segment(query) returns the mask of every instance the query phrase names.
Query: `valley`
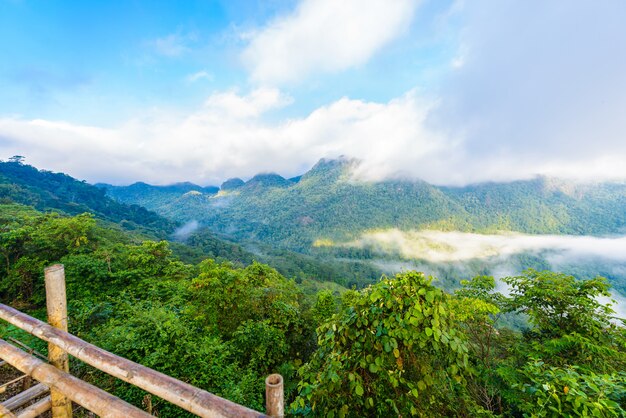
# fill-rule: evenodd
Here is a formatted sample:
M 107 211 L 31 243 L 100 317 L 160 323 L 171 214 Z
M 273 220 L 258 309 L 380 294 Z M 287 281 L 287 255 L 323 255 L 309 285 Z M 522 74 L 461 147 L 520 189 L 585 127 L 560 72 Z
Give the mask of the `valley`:
M 288 180 L 274 174 L 258 175 L 247 181 L 229 179 L 221 188 L 196 186 L 190 182 L 158 187 L 139 182 L 130 186 L 91 185 L 64 174 L 39 170 L 20 161 L 0 162 L 0 247 L 6 263 L 0 274 L 0 300 L 36 316 L 41 313 L 44 299 L 42 268 L 53 263 L 65 264 L 72 333 L 103 348 L 257 410 L 262 410 L 262 387 L 266 374 L 277 371 L 289 382 L 285 389 L 290 415 L 316 415 L 311 406 L 342 414 L 349 406 L 366 415 L 374 412 L 376 398 L 396 399 L 403 410 L 442 416 L 470 411 L 500 417 L 507 410 L 491 403 L 493 398 L 516 410 L 535 411 L 534 396 L 510 388 L 499 379 L 521 380 L 537 390 L 547 384 L 572 385 L 595 405 L 619 413 L 624 376 L 616 372 L 626 361 L 619 344 L 622 338 L 621 318 L 626 316 L 624 212 L 625 185 L 620 183 L 580 184 L 545 178 L 510 183 L 444 188 L 417 181 L 362 182 L 350 175 L 354 160 L 322 161 L 301 177 Z M 548 359 L 563 358 L 587 369 L 611 372 L 598 380 L 586 372 L 546 379 L 542 366 L 527 361 L 528 353 Z M 143 395 L 78 365 L 73 373 L 136 405 L 142 405 Z M 0 337 L 17 338 L 44 352 L 46 347 L 19 330 L 0 324 Z M 188 416 L 171 405 L 156 401 L 153 406 L 163 416 Z M 379 370 L 408 371 L 418 379 L 396 378 Z M 461 403 L 454 392 L 437 389 L 452 384 L 464 393 Z M 365 378 L 351 371 L 367 357 Z M 494 398 L 475 397 L 474 388 L 492 391 Z M 584 351 L 602 352 L 600 367 Z M 405 388 L 403 398 L 385 389 L 395 385 Z M 497 359 L 480 353 L 487 348 L 499 351 Z M 420 341 L 421 358 L 413 358 L 415 341 Z M 600 329 L 605 337 L 597 341 L 593 330 Z M 343 362 L 328 361 L 342 352 Z M 389 414 L 386 406 L 374 413 Z
M 582 277 L 606 276 L 620 292 L 626 292 L 626 264 L 621 252 L 626 224 L 626 183 L 581 183 L 545 177 L 509 183 L 489 183 L 460 187 L 438 187 L 421 181 L 397 180 L 374 183 L 362 181 L 352 175 L 359 163 L 356 159 L 320 160 L 313 168 L 297 178 L 285 179 L 276 174 L 257 175 L 246 182 L 239 179 L 228 180 L 223 187 L 202 187 L 186 183 L 167 186 L 152 186 L 142 183 L 129 186 L 97 185 L 119 202 L 142 205 L 171 220 L 201 228 L 190 233 L 187 239 L 196 240 L 210 231 L 238 243 L 258 256 L 266 255 L 268 247 L 336 263 L 353 263 L 346 268 L 371 266 L 370 275 L 379 271 L 391 275 L 411 267 L 438 276 L 445 288 L 457 287 L 460 279 L 482 273 L 500 277 L 517 274 L 528 268 L 570 271 Z M 349 285 L 362 285 L 364 277 L 359 274 Z

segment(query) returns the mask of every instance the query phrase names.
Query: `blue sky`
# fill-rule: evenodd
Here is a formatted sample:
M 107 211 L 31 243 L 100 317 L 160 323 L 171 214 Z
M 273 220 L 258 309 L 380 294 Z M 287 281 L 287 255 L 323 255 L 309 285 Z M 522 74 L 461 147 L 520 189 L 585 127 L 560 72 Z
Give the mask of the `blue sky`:
M 216 184 L 231 176 L 248 177 L 263 171 L 275 171 L 286 176 L 297 175 L 323 157 L 352 156 L 364 161 L 354 175 L 369 180 L 403 176 L 447 184 L 526 178 L 539 174 L 585 179 L 626 179 L 626 3 L 615 0 L 596 3 L 579 1 L 427 1 L 407 0 L 129 1 L 70 1 L 0 0 L 0 159 L 19 153 L 37 167 L 66 172 L 89 181 L 166 183 L 189 180 L 202 184 Z
M 7 88 L 0 98 L 0 112 L 7 114 L 17 114 L 30 118 L 52 118 L 98 124 L 123 121 L 135 112 L 152 106 L 194 109 L 213 92 L 234 89 L 246 91 L 262 84 L 252 80 L 240 56 L 246 45 L 247 36 L 281 14 L 288 14 L 299 4 L 295 1 L 142 1 L 80 2 L 12 1 L 2 0 L 0 12 L 0 37 L 4 61 L 2 77 Z M 287 83 L 289 94 L 297 98 L 288 113 L 298 115 L 344 96 L 367 100 L 386 101 L 419 84 L 426 88 L 433 77 L 432 68 L 446 63 L 454 53 L 454 44 L 447 45 L 446 33 L 427 32 L 418 23 L 402 33 L 403 42 L 388 42 L 385 49 L 369 56 L 371 61 L 349 67 L 339 72 L 309 74 L 306 80 Z M 434 26 L 428 21 L 447 10 L 450 5 L 443 2 L 428 4 L 421 22 Z

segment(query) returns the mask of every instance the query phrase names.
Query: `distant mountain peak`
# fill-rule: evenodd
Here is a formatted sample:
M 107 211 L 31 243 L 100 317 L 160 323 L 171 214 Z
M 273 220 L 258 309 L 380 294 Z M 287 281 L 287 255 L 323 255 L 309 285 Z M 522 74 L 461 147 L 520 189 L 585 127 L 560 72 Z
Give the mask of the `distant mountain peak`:
M 325 183 L 336 181 L 340 179 L 349 179 L 351 171 L 360 164 L 360 160 L 352 158 L 347 158 L 342 156 L 334 159 L 323 158 L 318 161 L 311 169 L 301 176 L 301 181 L 313 181 Z
M 281 176 L 275 173 L 261 173 L 256 175 L 245 184 L 246 187 L 259 187 L 257 186 L 266 187 L 287 187 L 293 184 L 293 183 Z
M 319 171 L 347 167 L 360 163 L 360 160 L 353 158 L 349 158 L 342 155 L 336 158 L 322 158 L 312 167 L 310 171 Z
M 221 190 L 224 191 L 234 190 L 244 185 L 245 183 L 242 179 L 238 178 L 231 178 L 225 181 L 224 181 L 220 187 Z

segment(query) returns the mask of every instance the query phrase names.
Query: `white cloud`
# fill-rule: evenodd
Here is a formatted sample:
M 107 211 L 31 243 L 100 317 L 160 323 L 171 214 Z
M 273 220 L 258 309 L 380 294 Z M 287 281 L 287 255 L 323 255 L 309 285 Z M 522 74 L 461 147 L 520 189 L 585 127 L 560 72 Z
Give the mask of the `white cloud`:
M 205 70 L 203 70 L 190 74 L 186 77 L 186 81 L 189 83 L 193 83 L 198 81 L 201 80 L 213 81 L 214 78 L 213 75 Z
M 292 98 L 285 95 L 277 89 L 271 88 L 260 88 L 253 91 L 248 95 L 244 96 L 239 95 L 234 91 L 212 94 L 205 103 L 205 107 L 201 114 L 195 114 L 195 117 L 202 118 L 208 116 L 209 118 L 219 114 L 220 117 L 235 118 L 242 118 L 257 117 L 266 112 L 272 109 L 280 108 L 289 104 L 292 102 Z
M 384 169 L 383 160 L 395 157 L 381 138 L 388 137 L 399 147 L 407 147 L 407 153 L 420 158 L 440 150 L 435 140 L 422 131 L 421 123 L 429 107 L 421 103 L 413 92 L 384 104 L 344 98 L 314 111 L 305 117 L 270 123 L 262 121 L 265 113 L 289 104 L 292 99 L 275 89 L 261 88 L 242 96 L 233 91 L 215 93 L 208 98 L 202 108 L 188 115 L 179 117 L 156 112 L 131 120 L 116 128 L 108 129 L 53 121 L 0 118 L 0 152 L 7 156 L 18 154 L 27 156 L 27 162 L 45 168 L 64 172 L 93 181 L 109 181 L 124 183 L 140 180 L 155 183 L 190 180 L 202 183 L 218 183 L 226 178 L 236 176 L 248 177 L 262 171 L 277 171 L 287 175 L 299 174 L 322 157 L 334 157 L 345 154 L 371 161 L 373 169 Z
M 190 52 L 189 42 L 196 38 L 194 35 L 189 35 L 171 34 L 166 36 L 152 40 L 148 44 L 159 54 L 171 58 L 180 56 Z
M 207 99 L 203 107 L 192 114 L 178 118 L 158 113 L 129 121 L 115 130 L 42 120 L 0 119 L 0 145 L 0 152 L 6 155 L 25 154 L 30 163 L 96 181 L 108 179 L 119 183 L 140 180 L 158 183 L 187 180 L 216 183 L 231 176 L 250 176 L 262 171 L 277 171 L 287 175 L 300 174 L 302 169 L 312 165 L 320 158 L 347 155 L 368 161 L 361 167 L 369 178 L 373 175 L 385 175 L 398 169 L 389 161 L 395 161 L 401 167 L 421 159 L 426 159 L 446 148 L 436 137 L 423 129 L 422 123 L 430 106 L 419 101 L 414 91 L 384 104 L 344 98 L 314 111 L 304 118 L 296 118 L 271 124 L 262 122 L 263 113 L 290 104 L 291 98 L 274 89 L 262 88 L 241 96 L 233 91 L 215 93 Z
M 6 157 L 16 154 L 27 156 L 27 162 L 43 168 L 64 172 L 92 181 L 168 183 L 178 181 L 191 181 L 217 184 L 229 177 L 249 177 L 259 172 L 275 171 L 287 176 L 300 174 L 321 158 L 334 158 L 341 155 L 358 158 L 363 161 L 354 171 L 356 179 L 373 180 L 391 177 L 415 177 L 436 183 L 459 184 L 483 180 L 509 180 L 541 173 L 589 179 L 626 178 L 626 157 L 618 152 L 584 156 L 575 159 L 570 156 L 550 155 L 540 159 L 528 160 L 511 155 L 484 156 L 469 154 L 466 144 L 442 131 L 433 129 L 427 119 L 440 108 L 438 102 L 424 100 L 414 90 L 384 104 L 343 98 L 315 110 L 303 117 L 267 122 L 266 113 L 289 105 L 293 99 L 276 89 L 260 88 L 245 95 L 232 91 L 218 92 L 210 96 L 201 108 L 187 115 L 180 115 L 154 110 L 114 128 L 77 125 L 65 122 L 0 117 L 0 153 Z
M 572 260 L 586 258 L 598 258 L 622 263 L 626 262 L 626 236 L 605 238 L 588 236 L 538 235 L 514 233 L 491 234 L 493 235 L 457 232 L 425 231 L 403 231 L 396 229 L 365 232 L 358 240 L 342 245 L 358 247 L 372 246 L 384 252 L 401 254 L 404 258 L 425 260 L 433 262 L 453 262 L 496 257 L 506 257 L 525 252 L 551 251 L 549 259 L 554 265 L 562 265 Z
M 538 173 L 579 177 L 623 178 L 626 173 L 626 119 L 623 114 L 626 107 L 626 27 L 626 2 L 552 1 L 548 3 L 520 1 L 495 2 L 478 0 L 469 2 L 458 2 L 455 19 L 462 21 L 455 67 L 443 81 L 440 90 L 440 107 L 428 117 L 432 128 L 448 132 L 446 136 L 463 139 L 463 166 L 458 181 L 497 180 L 525 177 Z
M 262 171 L 276 171 L 288 176 L 299 174 L 323 157 L 351 156 L 364 160 L 354 173 L 360 179 L 374 180 L 392 176 L 416 177 L 439 184 L 462 184 L 490 180 L 513 180 L 542 174 L 590 180 L 603 179 L 626 179 L 626 117 L 626 77 L 626 28 L 621 17 L 626 15 L 626 2 L 610 2 L 554 1 L 547 5 L 524 2 L 500 2 L 495 5 L 481 0 L 456 3 L 452 15 L 463 24 L 456 54 L 448 64 L 449 73 L 440 79 L 441 89 L 424 98 L 415 89 L 384 103 L 344 97 L 304 115 L 281 120 L 265 113 L 290 105 L 294 99 L 276 88 L 260 88 L 246 94 L 232 90 L 213 93 L 199 109 L 183 115 L 153 110 L 114 128 L 77 125 L 60 121 L 27 120 L 16 117 L 0 117 L 0 152 L 6 157 L 14 154 L 27 155 L 27 161 L 43 168 L 62 171 L 93 181 L 107 180 L 123 183 L 139 180 L 156 183 L 188 180 L 212 184 L 233 176 L 248 177 Z M 243 56 L 257 81 L 287 82 L 317 71 L 338 71 L 364 62 L 408 26 L 416 3 L 407 1 L 338 2 L 304 0 L 290 16 L 280 17 L 252 36 Z M 170 35 L 153 43 L 166 55 L 185 54 L 193 35 Z M 187 77 L 189 82 L 206 78 L 209 72 L 201 71 Z
M 241 57 L 245 64 L 249 69 L 254 80 L 263 83 L 277 84 L 297 82 L 314 73 L 326 73 L 339 71 L 363 64 L 374 54 L 391 41 L 407 30 L 417 5 L 417 0 L 303 0 L 291 14 L 279 17 L 256 33 L 248 34 L 249 42 Z
M 405 261 L 387 260 L 377 263 L 382 268 L 389 271 L 414 270 L 424 271 L 435 276 L 449 275 L 452 267 L 457 276 L 466 278 L 486 272 L 496 278 L 519 275 L 524 267 L 512 261 L 512 255 L 529 252 L 542 255 L 555 271 L 569 272 L 578 270 L 586 265 L 586 270 L 590 270 L 590 262 L 596 261 L 606 271 L 611 271 L 614 277 L 626 277 L 626 236 L 608 237 L 554 235 L 533 235 L 516 233 L 484 234 L 453 232 L 387 229 L 363 233 L 359 239 L 338 245 L 361 248 L 366 247 L 373 248 L 384 254 L 401 255 Z M 598 298 L 602 304 L 611 303 L 618 317 L 626 318 L 626 298 L 614 290 L 611 298 L 603 297 Z M 507 295 L 510 287 L 498 279 L 496 290 Z M 471 266 L 469 260 L 481 260 L 479 270 Z M 418 260 L 424 260 L 434 264 L 425 264 Z M 443 269 L 439 269 L 440 263 L 446 263 Z

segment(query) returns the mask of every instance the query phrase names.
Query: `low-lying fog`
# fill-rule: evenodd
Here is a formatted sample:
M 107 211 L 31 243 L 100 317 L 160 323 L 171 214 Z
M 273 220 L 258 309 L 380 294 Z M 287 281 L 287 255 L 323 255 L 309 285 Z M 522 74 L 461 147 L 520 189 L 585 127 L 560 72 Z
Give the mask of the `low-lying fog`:
M 547 235 L 531 235 L 515 233 L 507 233 L 487 235 L 471 233 L 431 231 L 403 231 L 393 229 L 389 230 L 366 232 L 359 240 L 344 244 L 348 246 L 373 248 L 383 253 L 394 253 L 408 259 L 418 259 L 433 262 L 443 262 L 458 261 L 499 256 L 508 256 L 521 253 L 550 251 L 555 262 L 574 257 L 604 258 L 613 261 L 626 262 L 626 236 L 609 237 Z
M 516 233 L 484 234 L 432 231 L 403 231 L 392 229 L 364 233 L 359 239 L 342 245 L 347 247 L 370 248 L 381 256 L 376 265 L 391 273 L 414 269 L 439 278 L 445 287 L 453 288 L 458 286 L 461 279 L 467 279 L 479 274 L 488 274 L 498 278 L 515 275 L 530 267 L 542 269 L 546 268 L 586 278 L 602 275 L 608 277 L 613 287 L 613 298 L 618 302 L 613 307 L 621 318 L 626 318 L 626 286 L 626 236 L 601 237 L 552 235 L 532 235 Z M 505 285 L 499 281 L 498 290 L 507 293 Z

